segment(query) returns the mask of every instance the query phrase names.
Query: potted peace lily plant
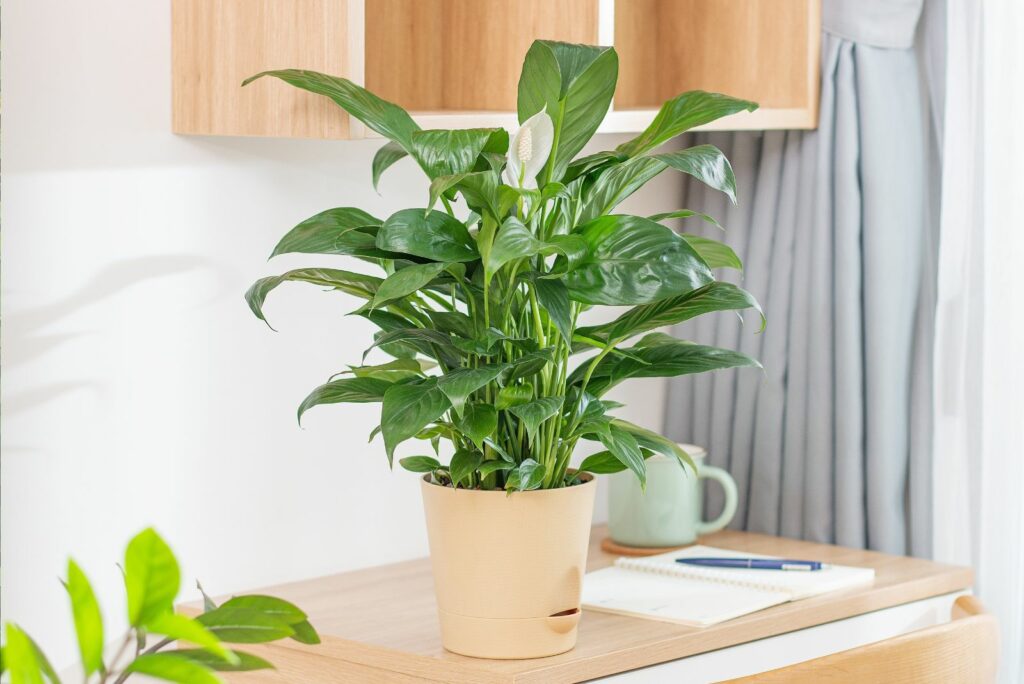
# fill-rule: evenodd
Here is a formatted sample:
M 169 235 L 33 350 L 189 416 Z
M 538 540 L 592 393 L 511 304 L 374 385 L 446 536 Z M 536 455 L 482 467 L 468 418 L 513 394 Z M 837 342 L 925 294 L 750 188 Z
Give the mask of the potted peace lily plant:
M 308 282 L 360 297 L 364 303 L 352 313 L 380 327 L 368 349 L 391 356 L 387 362 L 354 365 L 311 392 L 298 408 L 299 416 L 316 405 L 347 402 L 381 402 L 380 434 L 389 464 L 398 445 L 410 439 L 431 443 L 434 454 L 399 459 L 406 469 L 423 474 L 422 486 L 444 646 L 455 652 L 480 657 L 525 658 L 561 653 L 574 646 L 595 486 L 593 476 L 628 469 L 645 483 L 645 458 L 657 452 L 692 468 L 688 456 L 669 439 L 613 415 L 619 405 L 602 397 L 625 379 L 670 376 L 760 364 L 744 354 L 676 339 L 656 330 L 709 312 L 760 308 L 744 289 L 715 279 L 715 268 L 740 268 L 739 258 L 723 243 L 671 230 L 664 222 L 702 215 L 688 209 L 646 217 L 616 214 L 615 206 L 665 169 L 686 173 L 735 199 L 734 173 L 722 152 L 709 144 L 660 154 L 658 147 L 691 128 L 757 105 L 720 94 L 692 91 L 666 102 L 646 131 L 615 149 L 576 158 L 604 118 L 615 91 L 619 59 L 612 48 L 536 41 L 526 55 L 518 88 L 518 130 L 510 136 L 504 129 L 422 130 L 405 111 L 345 79 L 299 69 L 264 72 L 245 82 L 268 76 L 325 96 L 388 140 L 371 163 L 374 186 L 386 168 L 409 155 L 431 180 L 424 206 L 401 210 L 383 219 L 351 207 L 331 208 L 304 221 L 285 235 L 272 252 L 350 255 L 383 271 L 380 275 L 329 268 L 304 268 L 256 281 L 245 297 L 259 319 L 267 293 L 286 281 Z M 583 326 L 580 314 L 594 305 L 628 307 L 610 323 Z M 605 448 L 573 469 L 571 459 L 580 439 L 599 442 Z M 439 441 L 450 441 L 454 455 L 442 460 Z

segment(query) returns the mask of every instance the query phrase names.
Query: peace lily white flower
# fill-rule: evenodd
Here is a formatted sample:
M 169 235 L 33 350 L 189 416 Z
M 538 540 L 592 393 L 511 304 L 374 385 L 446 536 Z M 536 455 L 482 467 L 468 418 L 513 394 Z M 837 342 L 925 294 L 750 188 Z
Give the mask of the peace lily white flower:
M 535 177 L 541 172 L 548 160 L 554 140 L 553 122 L 543 109 L 525 121 L 511 137 L 507 155 L 508 161 L 504 171 L 506 182 L 512 186 L 522 188 L 537 188 L 537 183 Z

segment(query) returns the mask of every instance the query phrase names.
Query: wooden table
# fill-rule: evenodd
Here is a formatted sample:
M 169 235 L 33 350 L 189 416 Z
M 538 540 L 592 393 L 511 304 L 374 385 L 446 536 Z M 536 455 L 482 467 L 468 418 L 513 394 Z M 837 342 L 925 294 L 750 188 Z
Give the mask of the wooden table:
M 469 684 L 585 681 L 712 651 L 967 589 L 973 582 L 971 569 L 916 559 L 742 532 L 724 531 L 702 538 L 702 544 L 786 557 L 808 557 L 838 564 L 875 567 L 876 575 L 873 585 L 788 603 L 707 628 L 694 628 L 584 610 L 577 647 L 568 653 L 541 659 L 517 661 L 480 660 L 450 653 L 441 648 L 428 558 L 283 585 L 261 590 L 294 602 L 304 609 L 322 636 L 324 643 L 312 647 L 289 641 L 245 649 L 274 661 L 278 670 L 232 675 L 231 682 L 309 682 L 453 682 Z M 597 525 L 592 532 L 588 570 L 611 565 L 615 557 L 600 550 L 606 527 Z

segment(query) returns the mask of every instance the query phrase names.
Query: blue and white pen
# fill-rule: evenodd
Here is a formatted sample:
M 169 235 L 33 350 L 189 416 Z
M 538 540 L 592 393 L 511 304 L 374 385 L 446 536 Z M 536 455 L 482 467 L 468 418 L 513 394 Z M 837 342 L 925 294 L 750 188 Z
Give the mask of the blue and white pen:
M 745 569 L 782 570 L 789 571 L 813 571 L 828 569 L 830 565 L 816 561 L 788 559 L 737 558 L 694 557 L 694 558 L 677 558 L 676 563 L 706 567 L 722 568 Z

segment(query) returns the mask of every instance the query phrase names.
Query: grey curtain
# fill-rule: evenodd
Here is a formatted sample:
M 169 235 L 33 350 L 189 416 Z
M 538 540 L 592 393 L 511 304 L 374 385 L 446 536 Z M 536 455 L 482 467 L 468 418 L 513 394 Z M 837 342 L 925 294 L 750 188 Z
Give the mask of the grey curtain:
M 930 380 L 933 292 L 929 216 L 930 107 L 913 45 L 921 2 L 824 0 L 820 123 L 817 130 L 694 135 L 691 144 L 714 143 L 733 161 L 741 198 L 737 208 L 696 182 L 687 182 L 685 207 L 716 215 L 728 231 L 717 236 L 731 245 L 745 262 L 745 274 L 731 278 L 760 298 L 768 320 L 766 331 L 755 335 L 758 321 L 721 314 L 680 325 L 675 334 L 704 343 L 739 349 L 760 359 L 766 371 L 728 371 L 672 380 L 666 403 L 666 432 L 676 440 L 706 446 L 711 463 L 727 468 L 736 479 L 741 497 L 733 528 L 925 556 L 930 550 Z M 710 486 L 706 505 L 713 512 L 722 505 L 716 487 Z M 715 237 L 715 228 L 690 223 L 685 230 Z

